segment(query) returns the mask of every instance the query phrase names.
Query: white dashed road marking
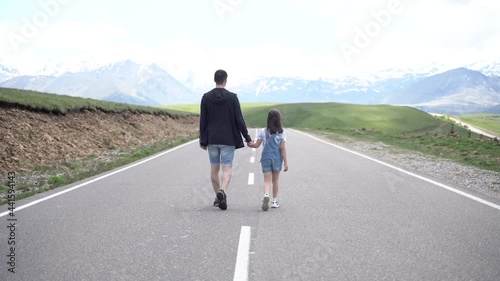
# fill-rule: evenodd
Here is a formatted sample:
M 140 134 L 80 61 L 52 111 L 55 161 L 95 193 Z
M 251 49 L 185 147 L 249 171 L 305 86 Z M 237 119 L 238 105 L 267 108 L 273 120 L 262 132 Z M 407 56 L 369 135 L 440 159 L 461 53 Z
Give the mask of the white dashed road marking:
M 254 173 L 249 173 L 248 181 L 248 185 L 254 185 Z
M 235 268 L 235 272 L 233 280 L 236 281 L 244 281 L 248 280 L 249 255 L 250 250 L 251 234 L 251 226 L 242 226 L 240 236 L 237 255 Z

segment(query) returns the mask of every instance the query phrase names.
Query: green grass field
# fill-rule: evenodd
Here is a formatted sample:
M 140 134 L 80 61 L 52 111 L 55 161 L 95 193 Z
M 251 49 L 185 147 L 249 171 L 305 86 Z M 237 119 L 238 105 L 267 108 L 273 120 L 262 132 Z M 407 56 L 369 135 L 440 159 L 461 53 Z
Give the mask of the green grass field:
M 248 127 L 265 127 L 268 111 L 273 108 L 280 109 L 285 127 L 291 127 L 325 135 L 335 140 L 341 139 L 345 136 L 359 141 L 382 142 L 397 147 L 453 160 L 464 164 L 494 171 L 500 172 L 500 147 L 498 143 L 479 139 L 479 135 L 472 133 L 469 138 L 468 130 L 455 125 L 443 118 L 436 118 L 422 111 L 410 107 L 381 105 L 360 105 L 329 103 L 308 103 L 304 104 L 281 104 L 270 106 L 248 108 L 244 113 Z M 451 128 L 459 137 L 450 137 Z
M 468 115 L 460 116 L 460 119 L 467 123 L 469 123 L 474 126 L 480 128 L 485 131 L 493 134 L 499 136 L 500 134 L 500 114 L 470 114 L 472 115 Z
M 267 115 L 270 109 L 275 108 L 279 109 L 283 116 L 285 126 L 289 127 L 323 129 L 373 129 L 389 133 L 399 133 L 436 128 L 442 122 L 426 113 L 410 107 L 404 107 L 384 105 L 360 105 L 333 103 L 307 103 L 287 104 L 265 103 L 241 103 L 242 110 L 246 121 L 249 127 L 264 127 L 266 123 Z M 199 114 L 199 104 L 190 104 L 186 105 L 180 105 L 164 106 L 161 108 Z
M 158 107 L 164 109 L 169 110 L 173 110 L 175 111 L 186 112 L 195 114 L 199 114 L 200 110 L 200 105 L 198 104 L 183 104 L 179 105 L 174 105 L 160 106 Z
M 186 112 L 194 114 L 199 114 L 200 112 L 200 104 L 185 104 L 181 105 L 175 105 L 161 106 L 160 108 L 171 110 Z M 244 112 L 250 109 L 261 107 L 266 107 L 271 106 L 277 104 L 275 103 L 240 103 L 243 112 Z
M 62 95 L 43 93 L 33 91 L 4 88 L 0 88 L 0 105 L 17 107 L 34 111 L 48 112 L 56 114 L 64 114 L 84 110 L 98 110 L 106 112 L 123 112 L 128 111 L 137 113 L 160 114 L 165 114 L 175 118 L 181 117 L 187 115 L 185 112 L 171 110 L 145 106 L 138 106 L 121 103 L 110 102 Z
M 301 104 L 283 104 L 268 106 L 249 108 L 243 112 L 248 126 L 263 127 L 266 125 L 267 114 L 270 109 L 277 108 L 282 114 L 285 127 L 319 129 L 356 129 L 375 130 L 387 133 L 402 133 L 435 128 L 442 122 L 426 113 L 410 107 L 406 107 L 383 105 L 360 105 L 333 103 L 305 103 Z

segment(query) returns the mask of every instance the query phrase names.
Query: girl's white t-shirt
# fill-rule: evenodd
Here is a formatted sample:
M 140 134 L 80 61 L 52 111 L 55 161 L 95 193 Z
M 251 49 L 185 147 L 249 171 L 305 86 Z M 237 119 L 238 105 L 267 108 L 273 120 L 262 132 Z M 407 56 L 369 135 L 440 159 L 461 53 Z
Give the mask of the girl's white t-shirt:
M 265 147 L 266 143 L 266 134 L 267 128 L 263 128 L 259 133 L 258 138 L 259 139 L 263 141 L 263 144 Z M 283 141 L 287 142 L 286 141 L 286 135 L 284 130 L 282 134 L 278 133 L 277 135 L 280 143 Z

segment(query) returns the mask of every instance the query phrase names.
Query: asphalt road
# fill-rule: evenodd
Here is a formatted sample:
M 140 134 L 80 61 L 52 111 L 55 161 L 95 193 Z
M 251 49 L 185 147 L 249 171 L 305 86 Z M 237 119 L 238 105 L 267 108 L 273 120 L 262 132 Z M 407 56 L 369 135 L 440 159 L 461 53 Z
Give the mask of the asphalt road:
M 8 215 L 0 216 L 0 280 L 233 280 L 242 226 L 251 226 L 251 234 L 248 271 L 248 280 L 500 280 L 500 203 L 487 198 L 492 204 L 488 205 L 387 166 L 348 152 L 294 131 L 287 130 L 290 171 L 281 174 L 280 209 L 260 210 L 263 180 L 258 161 L 261 149 L 254 151 L 249 148 L 237 149 L 232 179 L 228 195 L 228 211 L 210 206 L 215 198 L 210 184 L 208 155 L 194 142 L 122 171 L 95 178 L 90 184 L 82 182 L 16 202 L 18 207 L 76 186 L 80 187 L 15 212 L 15 273 L 9 272 L 10 236 Z M 255 185 L 249 185 L 249 173 L 255 173 Z M 250 162 L 251 157 L 256 157 L 255 163 Z M 1 212 L 8 210 L 3 205 Z

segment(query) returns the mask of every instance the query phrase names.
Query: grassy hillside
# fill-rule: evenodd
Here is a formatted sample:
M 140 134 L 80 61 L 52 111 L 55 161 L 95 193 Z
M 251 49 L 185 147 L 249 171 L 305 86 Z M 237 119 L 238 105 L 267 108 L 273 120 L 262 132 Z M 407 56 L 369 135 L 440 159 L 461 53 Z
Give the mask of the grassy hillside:
M 285 126 L 289 127 L 319 129 L 364 129 L 369 130 L 373 129 L 387 133 L 402 133 L 435 128 L 439 126 L 440 121 L 426 113 L 410 107 L 406 107 L 383 105 L 361 105 L 330 103 L 306 103 L 304 104 L 284 104 L 264 107 L 250 108 L 244 112 L 245 118 L 249 126 L 264 127 L 266 123 L 267 113 L 271 108 L 276 108 L 280 110 L 283 116 Z
M 242 110 L 246 120 L 248 127 L 265 127 L 268 111 L 273 108 L 279 109 L 283 115 L 285 126 L 289 127 L 319 129 L 360 129 L 364 128 L 368 130 L 373 129 L 387 133 L 401 133 L 427 129 L 431 130 L 443 125 L 443 122 L 419 110 L 409 107 L 404 107 L 384 105 L 376 105 L 372 106 L 334 103 L 310 103 L 286 104 L 264 103 L 241 103 Z M 181 105 L 165 106 L 161 107 L 171 110 L 176 110 L 199 114 L 199 104 L 190 104 L 188 105 Z
M 153 107 L 129 105 L 129 104 L 109 102 L 92 99 L 88 99 L 54 94 L 42 93 L 34 91 L 5 88 L 0 88 L 0 106 L 12 106 L 34 111 L 47 112 L 57 114 L 65 114 L 71 112 L 75 112 L 83 110 L 98 110 L 106 112 L 122 112 L 129 111 L 138 113 L 159 114 L 165 114 L 175 118 L 187 115 L 185 112 L 155 108 Z
M 451 124 L 442 120 L 437 119 L 426 113 L 411 107 L 383 105 L 363 105 L 332 103 L 305 103 L 287 104 L 265 103 L 241 103 L 242 110 L 245 117 L 246 122 L 249 127 L 264 127 L 266 124 L 267 114 L 270 109 L 276 108 L 280 110 L 283 116 L 285 126 L 299 128 L 338 130 L 373 130 L 389 134 L 413 133 L 418 134 L 445 134 L 449 132 L 451 128 Z M 189 104 L 187 105 L 178 105 L 164 106 L 161 108 L 199 114 L 199 104 Z M 465 130 L 456 126 L 455 130 L 463 135 L 467 135 Z
M 198 114 L 200 113 L 200 104 L 185 104 L 181 105 L 173 105 L 163 106 L 159 107 L 164 109 L 180 111 Z M 240 103 L 243 112 L 258 107 L 265 107 L 275 105 L 275 103 Z
M 465 164 L 494 171 L 500 171 L 500 155 L 499 144 L 491 141 L 481 140 L 478 135 L 473 133 L 469 136 L 466 129 L 454 125 L 444 118 L 436 118 L 424 112 L 410 107 L 382 105 L 360 105 L 329 103 L 308 103 L 304 104 L 282 104 L 265 107 L 255 107 L 244 111 L 245 118 L 249 127 L 265 127 L 267 114 L 270 109 L 275 108 L 279 109 L 283 116 L 285 127 L 291 127 L 313 131 L 315 133 L 322 134 L 337 141 L 347 138 L 356 140 L 372 142 L 382 142 L 393 146 L 453 160 Z M 449 137 L 452 128 L 458 137 Z
M 489 132 L 495 135 L 500 135 L 500 114 L 472 114 L 470 115 L 465 115 L 460 117 L 460 119 L 467 123 L 469 123 L 474 126 L 482 129 L 487 132 Z
M 182 104 L 180 105 L 176 105 L 160 106 L 159 108 L 165 109 L 168 110 L 172 110 L 184 112 L 187 112 L 195 114 L 199 114 L 200 108 L 199 109 L 200 105 L 198 104 Z

